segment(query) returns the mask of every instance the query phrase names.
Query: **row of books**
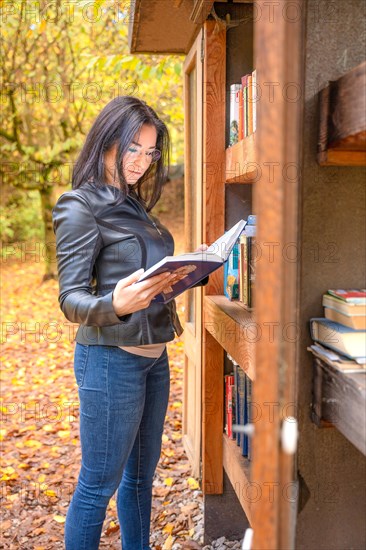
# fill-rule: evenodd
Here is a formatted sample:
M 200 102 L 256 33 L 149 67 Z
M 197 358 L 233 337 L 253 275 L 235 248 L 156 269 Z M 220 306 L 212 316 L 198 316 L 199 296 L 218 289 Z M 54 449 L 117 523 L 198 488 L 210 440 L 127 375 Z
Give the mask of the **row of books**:
M 235 440 L 237 445 L 241 447 L 241 454 L 251 460 L 251 441 L 247 434 L 232 431 L 233 424 L 241 425 L 250 424 L 252 420 L 251 399 L 252 401 L 252 382 L 237 363 L 233 362 L 233 373 L 224 376 L 225 396 L 225 433 L 230 439 Z
M 245 305 L 248 309 L 252 309 L 254 305 L 255 264 L 256 258 L 255 238 L 256 232 L 256 215 L 250 215 L 244 230 L 234 245 L 231 251 L 227 261 L 224 265 L 224 295 L 231 300 L 237 299 Z
M 256 131 L 256 108 L 257 96 L 256 70 L 241 77 L 241 82 L 230 85 L 230 136 L 229 145 L 231 146 Z
M 316 343 L 309 347 L 313 353 L 331 363 L 340 370 L 350 372 L 366 372 L 366 289 L 330 289 L 322 298 L 322 304 L 324 308 L 324 318 L 311 318 L 310 323 L 311 336 Z

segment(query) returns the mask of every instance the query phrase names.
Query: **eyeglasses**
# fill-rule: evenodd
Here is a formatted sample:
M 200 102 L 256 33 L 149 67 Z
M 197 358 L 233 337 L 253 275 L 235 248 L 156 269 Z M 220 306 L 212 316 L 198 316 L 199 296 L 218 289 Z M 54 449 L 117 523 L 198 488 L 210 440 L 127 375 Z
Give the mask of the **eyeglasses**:
M 145 159 L 150 163 L 154 163 L 158 161 L 160 159 L 161 155 L 161 151 L 158 149 L 152 149 L 146 150 L 131 145 L 131 146 L 128 147 L 127 153 L 128 157 L 132 159 L 132 160 L 138 158 L 143 151 L 145 155 Z

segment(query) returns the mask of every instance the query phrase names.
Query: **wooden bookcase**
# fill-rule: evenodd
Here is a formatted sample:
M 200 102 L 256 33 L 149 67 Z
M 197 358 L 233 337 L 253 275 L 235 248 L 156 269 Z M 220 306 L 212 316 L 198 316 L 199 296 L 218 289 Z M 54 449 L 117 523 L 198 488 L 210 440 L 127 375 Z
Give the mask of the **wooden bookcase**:
M 202 483 L 205 494 L 220 494 L 223 490 L 223 473 L 227 475 L 254 533 L 254 548 L 291 548 L 293 513 L 289 501 L 280 498 L 282 488 L 293 482 L 293 456 L 285 456 L 280 445 L 281 416 L 276 412 L 268 418 L 269 408 L 275 404 L 280 408 L 295 400 L 295 346 L 290 342 L 282 342 L 278 332 L 269 333 L 277 327 L 296 322 L 296 265 L 283 262 L 280 256 L 272 258 L 274 244 L 282 248 L 287 241 L 297 241 L 297 181 L 284 193 L 282 171 L 287 165 L 298 164 L 301 105 L 287 102 L 280 95 L 274 104 L 263 92 L 257 107 L 257 131 L 231 147 L 223 149 L 224 143 L 217 135 L 227 135 L 227 106 L 217 101 L 241 75 L 256 69 L 259 89 L 265 90 L 264 83 L 276 82 L 282 86 L 289 82 L 302 83 L 301 49 L 303 32 L 303 21 L 290 25 L 281 16 L 273 26 L 264 18 L 260 18 L 248 29 L 248 17 L 254 6 L 242 5 L 233 18 L 244 20 L 243 26 L 226 33 L 214 33 L 215 22 L 206 21 L 206 53 L 207 63 L 204 81 L 204 107 L 203 149 L 204 163 L 223 158 L 225 168 L 224 180 L 220 182 L 210 174 L 205 178 L 206 238 L 210 243 L 223 226 L 213 227 L 211 220 L 222 222 L 213 199 L 214 189 L 221 185 L 226 198 L 229 183 L 252 188 L 251 213 L 258 214 L 257 242 L 262 244 L 262 259 L 256 264 L 255 309 L 251 313 L 238 302 L 230 301 L 222 295 L 222 273 L 214 274 L 205 290 L 204 303 L 203 397 L 203 421 L 202 440 L 203 468 Z M 253 399 L 261 411 L 261 418 L 256 422 L 253 443 L 253 459 L 250 463 L 241 453 L 240 448 L 223 433 L 223 350 L 227 351 L 253 381 Z M 229 80 L 223 88 L 216 75 L 224 72 Z M 234 33 L 247 37 L 237 50 Z M 209 131 L 214 119 L 217 130 L 214 138 Z M 237 219 L 226 219 L 223 224 L 232 225 Z M 272 498 L 263 498 L 266 490 L 271 491 Z M 265 3 L 258 2 L 259 9 L 265 9 Z M 216 126 L 219 119 L 222 127 Z
M 311 433 L 310 391 L 313 357 L 302 358 L 310 337 L 307 323 L 311 316 L 321 316 L 321 293 L 333 286 L 361 286 L 364 267 L 360 260 L 353 278 L 348 268 L 335 275 L 325 268 L 323 278 L 329 277 L 323 288 L 319 280 L 309 284 L 307 273 L 310 256 L 293 261 L 292 252 L 309 245 L 309 239 L 320 236 L 303 221 L 313 214 L 304 200 L 304 171 L 317 162 L 316 145 L 310 153 L 305 132 L 311 131 L 303 120 L 317 109 L 306 106 L 303 92 L 296 101 L 287 100 L 295 90 L 305 90 L 309 80 L 306 71 L 305 29 L 311 15 L 309 3 L 300 1 L 295 3 L 302 15 L 296 20 L 277 15 L 272 22 L 268 14 L 253 21 L 253 34 L 242 28 L 242 51 L 238 53 L 229 30 L 220 33 L 214 21 L 205 21 L 203 107 L 203 216 L 206 242 L 212 242 L 223 230 L 237 221 L 235 217 L 228 220 L 227 195 L 229 184 L 251 187 L 252 213 L 257 214 L 258 226 L 257 240 L 263 251 L 256 267 L 255 310 L 250 312 L 238 301 L 229 301 L 223 294 L 221 271 L 212 275 L 203 300 L 202 441 L 202 485 L 205 495 L 224 494 L 224 474 L 228 478 L 249 523 L 254 529 L 253 549 L 338 548 L 324 525 L 331 521 L 324 508 L 320 514 L 315 490 L 310 484 L 316 480 L 309 474 L 309 485 L 303 473 L 314 467 L 307 445 L 316 440 L 321 447 L 324 435 Z M 253 381 L 253 400 L 263 413 L 255 425 L 252 462 L 242 456 L 239 447 L 223 433 L 224 401 L 223 375 L 224 349 Z M 255 67 L 262 94 L 257 110 L 257 131 L 231 147 L 226 147 L 228 106 L 227 101 L 229 86 Z M 348 442 L 338 440 L 333 428 L 328 432 L 338 453 L 332 460 L 340 472 L 343 452 L 349 452 L 354 466 L 356 494 L 360 497 L 363 459 L 356 449 L 348 449 Z M 281 446 L 281 431 L 284 418 L 292 415 L 299 419 L 300 447 L 295 455 L 286 455 Z M 365 165 L 362 128 L 357 136 L 356 153 L 348 149 L 333 157 L 333 164 Z M 350 437 L 346 401 L 340 409 L 346 417 L 336 426 L 353 444 L 358 435 L 355 427 Z M 356 396 L 353 418 L 361 421 L 364 398 L 364 385 L 348 393 Z M 340 502 L 333 518 L 338 517 L 341 524 L 342 510 L 357 499 L 345 490 L 344 503 Z M 357 544 L 362 538 L 345 525 L 338 530 L 344 541 L 351 539 Z M 319 489 L 327 478 L 325 452 L 317 481 Z M 234 13 L 245 21 L 251 6 L 243 5 Z M 268 3 L 259 1 L 255 4 L 260 13 L 265 14 Z M 220 179 L 212 167 L 215 162 L 224 167 Z M 231 7 L 217 4 L 216 12 L 227 13 Z M 314 309 L 308 308 L 304 293 L 312 296 Z M 308 388 L 308 409 L 303 402 L 303 388 Z M 300 513 L 307 505 L 311 512 L 305 521 Z M 362 510 L 353 521 L 353 525 L 362 525 Z M 333 211 L 328 219 L 329 227 L 334 225 L 336 215 Z M 316 123 L 316 131 L 323 126 L 320 116 Z M 253 41 L 253 51 L 246 41 L 248 35 Z M 322 401 L 334 394 L 317 395 Z M 340 242 L 340 251 L 345 251 L 346 242 Z M 364 444 L 362 440 L 355 445 L 362 451 Z M 208 515 L 212 500 L 206 499 Z M 315 525 L 319 539 L 311 533 Z M 365 246 L 364 236 L 357 248 Z M 226 105 L 219 99 L 226 94 Z M 317 451 L 317 463 L 321 458 L 321 451 Z M 226 73 L 225 88 L 221 78 Z M 294 334 L 301 330 L 301 339 Z M 336 487 L 340 480 L 331 482 Z
M 185 134 L 186 226 L 188 246 L 214 242 L 230 225 L 252 213 L 257 214 L 257 243 L 263 252 L 256 266 L 254 311 L 248 312 L 240 303 L 228 301 L 223 295 L 223 270 L 211 274 L 208 285 L 188 294 L 185 325 L 186 386 L 183 407 L 189 412 L 185 435 L 194 473 L 200 470 L 205 512 L 205 543 L 222 535 L 239 538 L 250 523 L 254 531 L 252 550 L 332 550 L 363 547 L 366 539 L 364 482 L 365 458 L 356 425 L 364 416 L 365 387 L 352 376 L 340 377 L 310 354 L 309 318 L 322 316 L 321 295 L 329 288 L 357 288 L 364 287 L 366 259 L 364 142 L 365 138 L 364 77 L 365 46 L 364 23 L 366 15 L 364 0 L 321 2 L 317 0 L 281 0 L 277 2 L 237 0 L 218 2 L 207 0 L 162 0 L 153 3 L 140 0 L 135 5 L 130 41 L 133 52 L 185 53 Z M 255 423 L 250 464 L 224 433 L 224 386 L 225 350 L 253 380 L 253 400 L 263 413 Z M 261 95 L 257 106 L 257 132 L 228 149 L 229 86 L 256 68 Z M 295 416 L 300 429 L 296 454 L 286 454 L 280 442 L 284 417 Z M 334 424 L 326 399 L 339 399 L 341 421 Z M 344 126 L 328 125 L 334 112 L 342 114 Z M 347 393 L 341 390 L 347 377 Z

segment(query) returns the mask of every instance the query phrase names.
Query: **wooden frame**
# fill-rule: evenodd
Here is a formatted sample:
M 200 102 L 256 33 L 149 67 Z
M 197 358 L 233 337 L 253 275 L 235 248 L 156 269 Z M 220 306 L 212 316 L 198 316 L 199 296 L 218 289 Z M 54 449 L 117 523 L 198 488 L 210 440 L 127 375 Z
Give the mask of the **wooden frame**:
M 221 177 L 221 169 L 225 162 L 225 82 L 226 60 L 226 32 L 222 29 L 218 34 L 214 33 L 215 21 L 206 21 L 204 25 L 204 40 L 203 53 L 204 57 L 203 116 L 203 182 L 204 202 L 203 217 L 205 242 L 213 243 L 224 231 L 224 208 L 225 200 L 224 187 Z M 223 493 L 223 454 L 222 431 L 223 406 L 222 402 L 223 388 L 223 349 L 206 328 L 204 318 L 203 334 L 202 406 L 202 491 L 207 494 Z M 223 294 L 223 285 L 221 276 L 216 272 L 211 275 L 209 282 L 205 289 L 205 294 Z M 215 127 L 215 132 L 210 131 Z

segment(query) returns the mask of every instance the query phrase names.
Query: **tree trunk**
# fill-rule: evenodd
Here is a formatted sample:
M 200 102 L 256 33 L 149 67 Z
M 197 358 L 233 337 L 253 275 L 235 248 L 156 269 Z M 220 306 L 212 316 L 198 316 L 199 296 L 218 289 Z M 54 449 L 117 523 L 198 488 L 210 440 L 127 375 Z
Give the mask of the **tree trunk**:
M 52 221 L 52 209 L 56 201 L 56 190 L 50 186 L 45 186 L 39 190 L 41 199 L 42 216 L 44 224 L 44 240 L 43 255 L 45 262 L 45 273 L 42 280 L 57 279 L 56 244 Z

